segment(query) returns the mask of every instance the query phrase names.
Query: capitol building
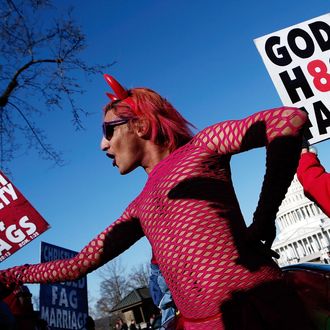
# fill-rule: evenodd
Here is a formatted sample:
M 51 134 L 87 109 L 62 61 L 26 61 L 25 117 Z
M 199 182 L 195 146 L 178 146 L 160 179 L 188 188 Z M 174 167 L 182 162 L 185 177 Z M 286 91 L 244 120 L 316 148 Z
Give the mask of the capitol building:
M 276 221 L 278 234 L 273 244 L 272 249 L 276 251 L 281 257 L 277 261 L 280 267 L 288 265 L 305 262 L 315 262 L 330 263 L 330 220 L 320 209 L 315 203 L 311 201 L 304 195 L 303 188 L 295 176 L 281 205 L 278 212 Z

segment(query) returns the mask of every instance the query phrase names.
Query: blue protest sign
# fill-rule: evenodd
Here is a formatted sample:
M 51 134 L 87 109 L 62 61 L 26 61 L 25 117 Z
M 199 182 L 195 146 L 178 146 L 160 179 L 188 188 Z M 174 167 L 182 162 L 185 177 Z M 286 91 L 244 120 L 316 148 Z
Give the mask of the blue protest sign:
M 87 278 L 84 277 L 76 281 L 65 282 L 50 284 L 40 284 L 40 313 L 42 319 L 46 320 L 51 330 L 57 330 L 68 329 L 77 330 L 84 329 L 85 322 L 88 315 L 87 282 Z M 78 253 L 67 249 L 43 242 L 41 242 L 41 262 L 46 262 L 54 260 L 64 259 L 73 257 Z

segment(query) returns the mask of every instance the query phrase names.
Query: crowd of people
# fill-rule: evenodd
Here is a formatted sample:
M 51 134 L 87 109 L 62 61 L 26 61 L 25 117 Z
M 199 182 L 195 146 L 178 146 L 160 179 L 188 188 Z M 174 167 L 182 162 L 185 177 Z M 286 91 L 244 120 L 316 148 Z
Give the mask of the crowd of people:
M 130 320 L 129 325 L 125 322 L 124 322 L 122 318 L 118 318 L 115 324 L 114 330 L 141 330 L 141 327 L 138 323 L 137 325 L 134 319 Z M 147 329 L 149 329 L 148 326 Z

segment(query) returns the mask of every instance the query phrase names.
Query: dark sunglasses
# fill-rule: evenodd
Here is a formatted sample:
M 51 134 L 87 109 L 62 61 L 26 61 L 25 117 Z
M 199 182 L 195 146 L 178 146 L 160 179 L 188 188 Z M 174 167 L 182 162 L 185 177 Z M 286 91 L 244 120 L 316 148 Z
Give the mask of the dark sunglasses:
M 103 130 L 103 136 L 106 138 L 104 139 L 110 140 L 112 137 L 114 132 L 114 128 L 117 126 L 119 126 L 128 123 L 130 119 L 117 119 L 119 120 L 115 120 L 108 122 L 103 122 L 102 128 Z

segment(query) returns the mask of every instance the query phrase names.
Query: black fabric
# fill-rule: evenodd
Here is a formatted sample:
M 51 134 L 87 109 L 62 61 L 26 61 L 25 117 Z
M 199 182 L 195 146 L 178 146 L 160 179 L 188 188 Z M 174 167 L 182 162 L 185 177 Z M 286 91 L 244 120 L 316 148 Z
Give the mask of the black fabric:
M 276 235 L 276 229 L 275 224 L 276 214 L 281 203 L 284 198 L 288 188 L 291 183 L 297 168 L 300 155 L 301 146 L 302 142 L 300 137 L 285 136 L 274 140 L 267 146 L 266 165 L 266 171 L 258 204 L 253 216 L 253 223 L 248 227 L 247 234 L 247 239 L 253 242 L 260 240 L 265 242 L 265 247 L 270 249 Z
M 223 321 L 225 326 L 225 330 L 316 330 L 315 326 L 312 322 L 303 304 L 294 289 L 282 281 L 271 281 L 245 291 L 237 291 L 232 293 L 231 298 L 223 303 L 220 308 L 220 311 L 223 315 Z

